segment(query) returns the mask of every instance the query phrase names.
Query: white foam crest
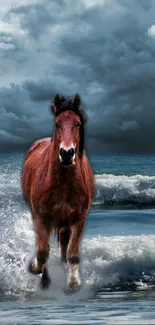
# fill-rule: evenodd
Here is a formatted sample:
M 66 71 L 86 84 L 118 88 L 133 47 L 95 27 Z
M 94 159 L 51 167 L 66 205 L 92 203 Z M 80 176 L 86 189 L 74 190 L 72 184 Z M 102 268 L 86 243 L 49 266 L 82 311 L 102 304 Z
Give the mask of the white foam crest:
M 30 220 L 30 213 L 22 213 L 22 217 L 16 216 L 15 220 L 7 220 L 7 225 L 3 230 L 1 234 L 1 239 L 0 262 L 1 260 L 0 267 L 0 277 L 1 289 L 5 291 L 7 294 L 12 293 L 17 293 L 24 290 L 28 291 L 32 289 L 32 280 L 27 277 L 27 272 L 25 266 L 25 260 L 26 256 L 34 244 L 34 233 L 32 228 L 32 224 Z
M 123 175 L 103 174 L 101 175 L 95 175 L 96 193 L 94 198 L 93 203 L 98 205 L 107 204 L 109 205 L 114 204 L 126 204 L 130 203 L 144 205 L 155 205 L 155 176 L 138 175 L 129 176 Z M 8 172 L 2 170 L 0 176 L 0 191 L 1 197 L 8 201 L 8 192 L 12 200 L 17 200 L 17 196 L 22 196 L 21 184 L 20 179 L 20 170 L 10 172 L 8 167 Z
M 148 204 L 155 203 L 155 176 L 148 176 L 138 175 L 130 176 L 120 175 L 106 174 L 101 175 L 95 175 L 96 189 L 96 195 L 94 203 L 111 203 L 133 202 L 137 203 Z
M 34 252 L 35 240 L 35 236 L 33 230 L 31 218 L 29 213 L 24 213 L 22 217 L 16 218 L 15 222 L 7 225 L 2 234 L 1 248 L 0 253 L 0 284 L 1 290 L 7 294 L 23 294 L 28 293 L 35 294 L 36 297 L 40 296 L 56 300 L 62 303 L 71 302 L 90 297 L 96 292 L 106 287 L 116 287 L 120 285 L 124 285 L 128 282 L 133 282 L 137 286 L 145 288 L 150 283 L 155 284 L 155 236 L 151 235 L 132 236 L 96 237 L 84 239 L 81 246 L 82 253 L 81 256 L 82 260 L 81 265 L 81 277 L 83 281 L 83 285 L 80 291 L 73 295 L 67 297 L 64 291 L 66 280 L 66 274 L 64 269 L 60 262 L 60 253 L 55 245 L 51 242 L 51 251 L 48 265 L 50 275 L 52 279 L 52 285 L 48 291 L 41 291 L 39 288 L 39 276 L 34 276 L 28 273 L 27 268 L 27 262 Z
M 148 275 L 150 278 L 150 273 L 155 272 L 155 236 L 153 235 L 146 236 L 145 234 L 140 236 L 126 236 L 102 237 L 98 236 L 91 239 L 86 239 L 83 244 L 83 253 L 84 251 L 83 259 L 84 275 L 86 271 L 87 277 L 87 281 L 95 284 L 100 286 L 105 286 L 115 284 L 120 281 L 120 277 L 124 281 L 128 280 L 129 278 L 134 281 L 137 277 L 140 281 L 140 277 L 146 280 Z
M 134 284 L 140 290 L 144 290 L 148 288 L 148 284 L 155 282 L 155 236 L 152 235 L 148 236 L 143 235 L 141 236 L 130 236 L 102 237 L 100 236 L 89 239 L 84 239 L 82 246 L 82 252 L 81 275 L 83 281 L 83 285 L 80 291 L 74 295 L 68 296 L 63 292 L 66 278 L 62 267 L 59 261 L 59 255 L 57 250 L 55 249 L 51 255 L 49 264 L 50 270 L 50 274 L 53 280 L 53 284 L 49 291 L 41 293 L 38 289 L 36 293 L 45 297 L 54 298 L 62 303 L 75 301 L 93 296 L 95 292 L 102 290 L 103 288 L 124 287 L 128 284 Z

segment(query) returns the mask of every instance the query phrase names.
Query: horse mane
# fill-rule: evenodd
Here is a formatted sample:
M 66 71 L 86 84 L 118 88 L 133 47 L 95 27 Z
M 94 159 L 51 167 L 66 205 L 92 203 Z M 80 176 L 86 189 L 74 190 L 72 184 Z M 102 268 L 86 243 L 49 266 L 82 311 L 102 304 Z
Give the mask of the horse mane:
M 82 110 L 80 106 L 81 100 L 79 95 L 75 95 L 75 97 L 71 98 L 70 96 L 69 98 L 62 96 L 56 95 L 54 99 L 54 102 L 52 102 L 51 109 L 51 110 L 55 117 L 56 117 L 63 112 L 64 112 L 68 110 L 72 111 L 80 117 L 81 124 L 80 127 L 80 138 L 79 149 L 79 153 L 82 154 L 84 150 L 85 145 L 84 147 L 85 134 L 84 125 L 87 120 L 87 116 L 85 112 Z

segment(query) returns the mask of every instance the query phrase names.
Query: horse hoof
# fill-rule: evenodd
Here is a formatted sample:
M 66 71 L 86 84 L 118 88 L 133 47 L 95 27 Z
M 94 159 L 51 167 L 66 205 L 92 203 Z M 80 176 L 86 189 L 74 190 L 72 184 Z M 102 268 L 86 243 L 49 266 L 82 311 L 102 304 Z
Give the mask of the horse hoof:
M 39 274 L 42 273 L 40 269 L 40 267 L 39 269 L 33 261 L 30 261 L 28 267 L 28 271 L 31 273 L 37 275 L 35 274 Z
M 51 283 L 51 280 L 49 276 L 48 270 L 46 266 L 45 267 L 44 265 L 43 272 L 40 283 L 40 288 L 43 289 L 48 289 Z
M 41 279 L 40 284 L 40 288 L 43 289 L 48 289 L 51 283 L 51 282 L 50 278 L 46 278 L 42 276 Z
M 80 281 L 74 281 L 69 283 L 68 283 L 66 288 L 66 292 L 67 294 L 71 294 L 79 291 L 82 285 Z

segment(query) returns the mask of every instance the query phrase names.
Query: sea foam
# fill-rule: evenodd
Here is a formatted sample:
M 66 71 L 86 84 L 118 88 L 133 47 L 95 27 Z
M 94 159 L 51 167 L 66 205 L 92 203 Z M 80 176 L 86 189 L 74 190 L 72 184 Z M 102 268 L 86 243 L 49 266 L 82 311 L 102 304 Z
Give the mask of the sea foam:
M 101 175 L 96 175 L 95 177 L 96 189 L 96 193 L 94 201 L 94 204 L 98 205 L 102 205 L 104 204 L 108 205 L 115 204 L 123 205 L 132 204 L 147 205 L 147 206 L 151 205 L 155 205 L 155 176 L 134 175 L 134 176 L 119 175 L 107 174 L 103 174 Z
M 76 299 L 83 299 L 88 296 L 91 297 L 101 291 L 108 288 L 111 290 L 121 290 L 141 286 L 144 288 L 155 284 L 155 235 L 127 236 L 116 236 L 106 237 L 97 236 L 90 238 L 84 238 L 81 247 L 81 277 L 83 281 L 83 285 L 80 291 L 71 297 L 66 296 L 64 291 L 66 280 L 65 270 L 60 262 L 60 253 L 55 244 L 51 243 L 51 251 L 48 265 L 50 274 L 52 278 L 52 285 L 49 290 L 45 293 L 40 290 L 38 285 L 40 277 L 29 274 L 27 270 L 27 261 L 34 252 L 35 238 L 33 230 L 32 223 L 29 213 L 26 213 L 13 223 L 7 225 L 1 233 L 0 268 L 0 283 L 1 293 L 7 295 L 24 295 L 26 294 L 41 295 L 55 299 L 64 299 L 64 302 Z

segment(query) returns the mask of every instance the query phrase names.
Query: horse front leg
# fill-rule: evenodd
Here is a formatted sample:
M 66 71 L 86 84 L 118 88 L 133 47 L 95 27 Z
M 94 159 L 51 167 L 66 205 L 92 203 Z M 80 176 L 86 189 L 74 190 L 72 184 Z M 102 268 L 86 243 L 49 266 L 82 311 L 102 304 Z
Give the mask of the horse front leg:
M 72 292 L 77 291 L 81 286 L 81 282 L 79 274 L 80 258 L 80 246 L 81 238 L 85 223 L 86 216 L 86 212 L 81 218 L 81 219 L 75 222 L 71 227 L 71 234 L 68 246 L 67 254 L 68 268 L 67 288 L 67 291 Z
M 30 261 L 29 266 L 29 271 L 34 274 L 42 274 L 40 285 L 43 288 L 47 288 L 51 282 L 50 279 L 48 272 L 47 266 L 45 265 L 49 258 L 50 246 L 49 242 L 51 233 L 50 230 L 49 226 L 44 223 L 42 219 L 38 216 L 34 217 L 34 222 L 37 239 L 36 261 Z
M 59 235 L 59 239 L 61 250 L 61 262 L 63 263 L 67 263 L 67 250 L 70 237 L 70 231 L 69 227 L 64 227 L 60 229 Z

